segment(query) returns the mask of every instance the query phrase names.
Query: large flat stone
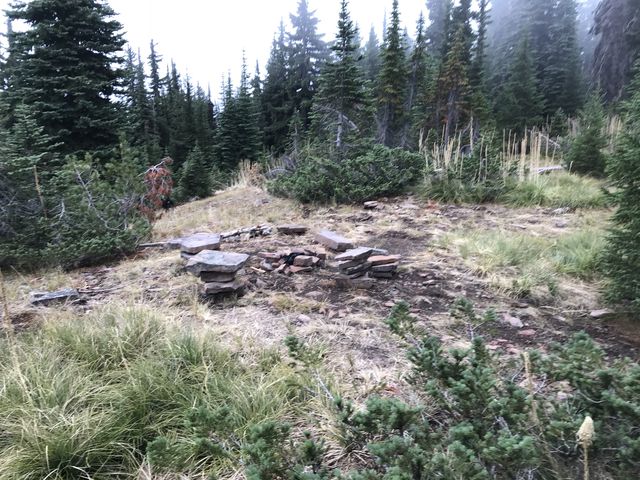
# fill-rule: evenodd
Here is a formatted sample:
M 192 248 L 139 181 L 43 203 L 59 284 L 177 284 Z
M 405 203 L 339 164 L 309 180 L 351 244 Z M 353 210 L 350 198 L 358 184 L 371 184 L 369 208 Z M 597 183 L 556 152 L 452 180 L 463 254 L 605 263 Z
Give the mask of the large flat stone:
M 306 226 L 297 224 L 288 224 L 284 225 L 277 226 L 278 232 L 287 235 L 301 235 L 306 233 L 308 229 Z
M 235 293 L 241 291 L 245 286 L 245 282 L 237 278 L 234 282 L 211 282 L 204 284 L 203 290 L 206 295 L 211 295 L 229 293 Z
M 70 301 L 74 301 L 79 299 L 79 292 L 74 289 L 64 289 L 59 291 L 49 292 L 31 292 L 30 297 L 31 305 L 41 305 L 45 306 L 54 303 L 60 303 Z
M 338 251 L 345 251 L 353 248 L 354 246 L 353 242 L 338 234 L 334 232 L 327 230 L 322 230 L 315 234 L 315 240 L 319 243 L 330 249 Z
M 190 259 L 186 266 L 187 271 L 198 276 L 203 272 L 234 273 L 242 269 L 249 258 L 246 254 L 216 251 L 208 250 L 204 250 L 199 253 Z
M 180 246 L 181 252 L 192 254 L 197 254 L 204 250 L 218 250 L 220 247 L 221 238 L 219 234 L 201 233 L 196 233 L 196 234 L 183 238 Z
M 335 261 L 341 262 L 343 261 L 360 260 L 364 260 L 368 258 L 372 253 L 373 249 L 368 247 L 358 247 L 360 248 L 351 249 L 335 257 Z

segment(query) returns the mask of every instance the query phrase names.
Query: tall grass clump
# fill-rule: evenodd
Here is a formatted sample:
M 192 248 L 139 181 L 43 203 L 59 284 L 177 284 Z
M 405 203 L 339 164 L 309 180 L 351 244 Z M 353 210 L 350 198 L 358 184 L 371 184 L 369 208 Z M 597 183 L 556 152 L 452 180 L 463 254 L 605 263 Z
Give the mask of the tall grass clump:
M 475 271 L 486 276 L 499 287 L 518 297 L 530 296 L 535 289 L 543 288 L 553 295 L 558 294 L 558 286 L 562 275 L 586 281 L 598 278 L 599 262 L 606 245 L 604 232 L 598 229 L 582 230 L 555 238 L 545 237 L 535 237 L 522 233 L 502 231 L 485 231 L 461 232 L 454 241 L 461 255 Z
M 500 135 L 495 132 L 482 132 L 474 141 L 474 133 L 471 125 L 467 136 L 459 134 L 445 142 L 437 140 L 431 135 L 420 144 L 425 160 L 425 178 L 421 189 L 424 195 L 432 199 L 453 203 L 479 203 L 496 201 L 516 206 L 535 206 L 581 208 L 594 208 L 607 206 L 607 197 L 600 181 L 562 171 L 563 147 L 548 136 L 545 132 L 537 130 L 526 130 L 521 137 L 508 131 Z
M 155 472 L 201 475 L 229 475 L 241 463 L 242 449 L 249 432 L 262 423 L 295 417 L 305 399 L 304 381 L 274 352 L 245 352 L 235 354 L 222 347 L 209 335 L 169 326 L 154 313 L 138 308 L 114 307 L 83 318 L 74 318 L 55 324 L 45 324 L 42 330 L 17 335 L 11 349 L 4 339 L 0 352 L 0 478 L 11 480 L 130 478 L 147 459 Z

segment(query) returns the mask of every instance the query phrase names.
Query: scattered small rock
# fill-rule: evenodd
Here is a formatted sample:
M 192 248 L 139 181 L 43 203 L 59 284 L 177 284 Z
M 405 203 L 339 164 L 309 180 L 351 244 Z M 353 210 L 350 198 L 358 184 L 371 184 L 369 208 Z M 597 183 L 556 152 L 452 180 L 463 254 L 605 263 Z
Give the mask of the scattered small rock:
M 371 210 L 372 209 L 377 209 L 381 207 L 380 203 L 376 201 L 366 201 L 368 202 L 364 202 L 364 208 L 367 209 Z
M 502 316 L 502 323 L 509 325 L 515 328 L 523 328 L 524 326 L 523 322 L 518 318 L 510 314 L 505 312 Z
M 535 330 L 531 329 L 526 329 L 528 330 L 522 330 L 517 333 L 519 336 L 526 337 L 531 337 L 536 336 L 537 332 Z
M 594 319 L 601 319 L 606 318 L 612 316 L 615 312 L 611 311 L 613 310 L 605 309 L 601 309 L 599 310 L 595 310 L 590 312 L 590 317 Z

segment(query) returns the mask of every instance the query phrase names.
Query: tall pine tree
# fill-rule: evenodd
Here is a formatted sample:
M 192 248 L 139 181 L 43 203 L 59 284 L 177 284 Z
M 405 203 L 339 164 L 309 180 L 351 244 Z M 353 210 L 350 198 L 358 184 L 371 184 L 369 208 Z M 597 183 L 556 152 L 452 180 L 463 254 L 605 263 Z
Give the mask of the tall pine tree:
M 33 2 L 16 1 L 7 13 L 9 20 L 26 24 L 26 29 L 13 33 L 9 54 L 12 60 L 8 74 L 9 126 L 12 122 L 18 104 L 25 103 L 47 134 L 60 144 L 59 154 L 81 154 L 91 152 L 107 156 L 117 144 L 119 121 L 116 106 L 113 101 L 121 74 L 117 68 L 121 63 L 121 53 L 124 43 L 121 24 L 114 19 L 115 13 L 105 2 L 98 0 L 41 0 Z
M 382 63 L 377 88 L 377 96 L 378 116 L 377 120 L 378 130 L 378 141 L 387 146 L 395 146 L 399 144 L 406 119 L 405 110 L 405 97 L 408 74 L 404 45 L 402 41 L 398 0 L 394 0 L 390 17 L 391 21 L 386 33 L 384 45 L 382 51 Z

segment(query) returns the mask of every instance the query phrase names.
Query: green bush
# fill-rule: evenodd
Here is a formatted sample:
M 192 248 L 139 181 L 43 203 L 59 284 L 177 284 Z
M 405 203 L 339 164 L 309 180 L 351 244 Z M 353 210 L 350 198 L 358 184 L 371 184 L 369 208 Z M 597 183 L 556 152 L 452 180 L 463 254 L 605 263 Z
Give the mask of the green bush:
M 283 175 L 268 184 L 270 191 L 276 195 L 294 198 L 304 203 L 321 203 L 333 201 L 340 203 L 350 203 L 361 202 L 383 196 L 399 194 L 417 181 L 421 171 L 423 160 L 421 156 L 401 149 L 392 149 L 376 144 L 357 156 L 337 161 L 317 157 L 311 154 L 302 159 L 293 174 Z
M 99 173 L 89 157 L 84 161 L 70 160 L 41 185 L 41 194 L 31 189 L 27 192 L 20 186 L 14 184 L 16 202 L 0 210 L 0 229 L 6 230 L 0 239 L 0 266 L 9 266 L 21 268 L 37 268 L 50 265 L 69 267 L 93 263 L 134 251 L 138 243 L 150 233 L 150 225 L 139 209 L 142 185 L 136 169 L 121 162 L 106 165 Z

